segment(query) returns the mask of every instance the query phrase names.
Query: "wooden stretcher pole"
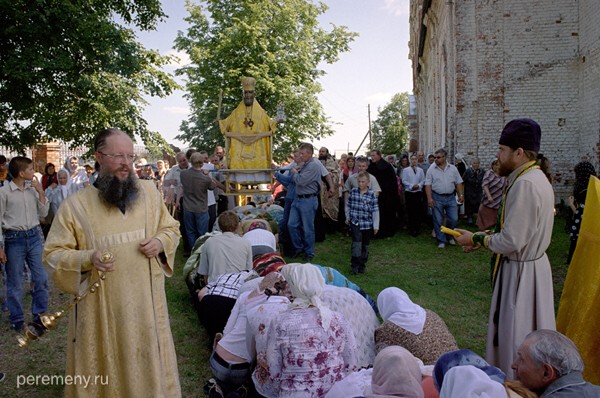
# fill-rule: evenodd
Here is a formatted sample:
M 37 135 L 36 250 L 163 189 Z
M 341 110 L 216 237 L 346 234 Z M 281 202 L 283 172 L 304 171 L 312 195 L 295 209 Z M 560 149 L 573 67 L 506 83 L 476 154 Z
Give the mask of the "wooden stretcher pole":
M 216 121 L 217 123 L 219 122 L 221 118 L 222 102 L 223 93 L 223 89 L 221 88 L 219 91 L 218 101 L 218 105 Z

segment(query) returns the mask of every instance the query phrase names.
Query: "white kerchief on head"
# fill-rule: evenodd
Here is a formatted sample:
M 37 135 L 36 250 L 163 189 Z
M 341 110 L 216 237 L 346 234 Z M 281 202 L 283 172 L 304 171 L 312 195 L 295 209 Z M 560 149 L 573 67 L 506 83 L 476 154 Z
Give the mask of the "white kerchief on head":
M 319 298 L 323 291 L 325 282 L 320 270 L 312 264 L 291 263 L 283 266 L 280 271 L 288 284 L 294 300 L 289 306 L 290 309 L 307 308 L 311 306 L 318 308 L 320 312 L 322 325 L 325 330 L 328 330 L 332 316 L 331 310 L 324 305 Z
M 67 183 L 64 185 L 58 183 L 58 187 L 62 190 L 63 199 L 67 198 L 67 196 L 69 196 L 72 180 L 70 174 L 68 170 L 62 169 L 60 170 L 59 170 L 57 174 L 57 178 L 58 178 L 58 174 L 62 173 L 66 173 L 67 179 Z
M 378 307 L 381 315 L 384 321 L 389 321 L 414 334 L 419 335 L 423 331 L 423 327 L 426 319 L 426 313 L 424 309 L 418 305 L 413 303 L 404 291 L 396 287 L 388 287 L 379 293 L 377 300 Z
M 507 398 L 508 396 L 504 385 L 489 378 L 489 376 L 481 370 L 471 365 L 455 366 L 446 373 L 440 393 L 440 398 Z

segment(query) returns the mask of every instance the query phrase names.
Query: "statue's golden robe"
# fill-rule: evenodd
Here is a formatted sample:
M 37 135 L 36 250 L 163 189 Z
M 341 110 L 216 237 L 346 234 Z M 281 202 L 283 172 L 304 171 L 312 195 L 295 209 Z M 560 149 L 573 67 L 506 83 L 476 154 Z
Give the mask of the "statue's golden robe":
M 565 281 L 557 317 L 557 330 L 569 337 L 577 346 L 585 365 L 583 374 L 586 381 L 596 385 L 600 384 L 600 340 L 598 332 L 600 328 L 600 316 L 598 310 L 600 306 L 600 222 L 600 180 L 591 176 L 589 183 L 578 241 Z
M 115 271 L 108 273 L 95 293 L 90 293 L 81 300 L 69 315 L 66 376 L 92 376 L 89 385 L 65 385 L 65 397 L 177 397 L 181 395 L 175 351 L 171 333 L 164 284 L 164 275 L 172 276 L 175 251 L 179 242 L 178 222 L 170 216 L 156 187 L 149 181 L 139 180 L 141 186 L 138 202 L 124 214 L 114 207 L 110 208 L 99 199 L 97 188 L 91 186 L 67 198 L 61 205 L 53 222 L 44 250 L 44 258 L 56 286 L 64 292 L 78 294 L 100 277 L 89 259 L 94 250 L 108 250 L 115 255 Z M 157 237 L 164 245 L 164 254 L 148 260 L 139 250 L 139 243 L 147 237 Z M 92 382 L 97 375 L 99 383 Z
M 242 101 L 230 115 L 225 119 L 219 121 L 219 126 L 221 131 L 225 136 L 230 138 L 229 151 L 227 155 L 228 165 L 228 169 L 268 169 L 271 167 L 270 160 L 271 156 L 270 137 L 274 132 L 276 127 L 276 122 L 270 119 L 264 110 L 255 99 L 253 105 L 249 108 Z

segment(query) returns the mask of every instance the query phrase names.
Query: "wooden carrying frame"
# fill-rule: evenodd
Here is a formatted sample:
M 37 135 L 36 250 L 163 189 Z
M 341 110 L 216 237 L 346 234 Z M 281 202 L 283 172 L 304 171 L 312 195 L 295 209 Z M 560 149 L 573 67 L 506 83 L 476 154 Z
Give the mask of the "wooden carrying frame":
M 231 140 L 242 138 L 237 134 L 226 132 L 225 134 L 225 151 L 228 169 L 220 170 L 226 176 L 225 183 L 225 190 L 224 194 L 228 196 L 247 195 L 261 194 L 270 193 L 270 190 L 261 190 L 259 187 L 260 184 L 267 184 L 271 185 L 274 183 L 271 168 L 261 169 L 229 169 L 231 156 L 230 152 Z M 272 132 L 260 133 L 251 138 L 262 139 L 266 138 L 268 140 L 267 151 L 267 161 L 269 165 L 272 164 Z M 269 176 L 262 179 L 256 179 L 254 174 L 263 173 Z M 251 175 L 247 180 L 240 178 L 245 175 Z

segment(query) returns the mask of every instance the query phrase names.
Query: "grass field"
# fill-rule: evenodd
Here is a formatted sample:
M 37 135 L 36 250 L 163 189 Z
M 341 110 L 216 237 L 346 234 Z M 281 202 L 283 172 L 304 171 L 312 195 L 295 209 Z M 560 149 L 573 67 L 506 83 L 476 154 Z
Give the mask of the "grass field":
M 458 247 L 438 248 L 428 232 L 424 232 L 416 239 L 403 232 L 389 238 L 374 241 L 371 245 L 366 274 L 348 277 L 375 298 L 382 289 L 389 286 L 398 286 L 407 292 L 413 301 L 438 313 L 446 322 L 461 348 L 469 348 L 481 354 L 484 352 L 490 298 L 491 294 L 489 261 L 491 253 L 481 250 L 467 255 Z M 62 396 L 62 385 L 43 385 L 40 376 L 63 375 L 65 365 L 66 319 L 61 320 L 57 328 L 24 350 L 17 346 L 14 334 L 9 330 L 8 313 L 1 313 L 0 372 L 6 373 L 6 378 L 0 385 L 0 397 L 51 397 Z M 179 249 L 174 277 L 167 280 L 166 286 L 172 330 L 177 353 L 180 378 L 184 397 L 203 397 L 202 388 L 206 380 L 211 377 L 208 361 L 209 354 L 207 338 L 190 303 L 189 295 L 181 274 L 184 260 Z M 350 238 L 339 234 L 327 235 L 326 242 L 317 243 L 314 263 L 336 268 L 346 275 L 350 275 Z M 555 300 L 556 308 L 567 269 L 565 264 L 569 243 L 568 236 L 564 231 L 564 218 L 556 217 L 552 242 L 548 252 L 553 269 Z M 59 308 L 68 297 L 52 290 L 50 306 L 52 310 Z M 37 375 L 39 382 L 17 387 L 17 381 L 34 380 Z

